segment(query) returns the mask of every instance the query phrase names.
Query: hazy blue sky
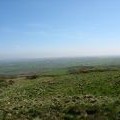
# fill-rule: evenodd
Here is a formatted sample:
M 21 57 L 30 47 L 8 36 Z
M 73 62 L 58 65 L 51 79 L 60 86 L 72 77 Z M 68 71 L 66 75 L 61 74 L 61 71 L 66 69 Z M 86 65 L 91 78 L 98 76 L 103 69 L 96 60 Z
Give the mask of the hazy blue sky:
M 107 55 L 120 55 L 120 0 L 0 0 L 0 59 L 9 58 L 29 58 L 48 57 L 81 56 Z

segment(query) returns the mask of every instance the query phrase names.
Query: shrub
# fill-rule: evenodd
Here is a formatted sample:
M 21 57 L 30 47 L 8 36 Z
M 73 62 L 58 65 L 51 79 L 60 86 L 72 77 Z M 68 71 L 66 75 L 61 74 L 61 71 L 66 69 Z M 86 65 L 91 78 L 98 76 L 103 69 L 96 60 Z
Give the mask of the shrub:
M 32 79 L 30 80 L 35 79 L 36 79 L 40 76 L 36 75 L 29 75 L 25 77 L 27 78 L 25 79 Z

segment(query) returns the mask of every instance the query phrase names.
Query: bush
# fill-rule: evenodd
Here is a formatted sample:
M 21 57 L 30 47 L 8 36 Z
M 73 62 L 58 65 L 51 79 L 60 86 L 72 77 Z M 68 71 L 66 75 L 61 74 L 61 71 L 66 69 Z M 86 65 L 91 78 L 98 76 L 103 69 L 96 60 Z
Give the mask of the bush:
M 0 88 L 7 87 L 8 85 L 7 81 L 5 80 L 0 80 Z
M 25 79 L 32 79 L 30 80 L 35 79 L 36 79 L 40 76 L 36 75 L 29 75 L 25 77 L 27 78 Z

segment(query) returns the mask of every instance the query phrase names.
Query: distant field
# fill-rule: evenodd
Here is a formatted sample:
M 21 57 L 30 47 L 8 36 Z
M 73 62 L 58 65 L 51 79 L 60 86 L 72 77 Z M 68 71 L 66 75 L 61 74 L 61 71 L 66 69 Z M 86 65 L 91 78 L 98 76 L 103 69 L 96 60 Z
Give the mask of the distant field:
M 56 59 L 58 58 L 51 59 L 53 58 L 49 59 L 41 59 L 25 60 L 16 60 L 4 61 L 0 61 L 0 74 L 24 74 L 31 73 L 44 72 L 53 70 L 63 68 L 74 66 L 99 66 L 104 65 L 102 66 L 107 66 L 111 65 L 120 66 L 120 58 L 118 57 L 84 57 L 82 58 L 60 58 Z
M 76 59 L 60 59 L 28 61 L 7 62 L 1 63 L 0 72 L 1 73 L 0 78 L 0 120 L 60 120 L 120 120 L 120 58 L 78 58 Z

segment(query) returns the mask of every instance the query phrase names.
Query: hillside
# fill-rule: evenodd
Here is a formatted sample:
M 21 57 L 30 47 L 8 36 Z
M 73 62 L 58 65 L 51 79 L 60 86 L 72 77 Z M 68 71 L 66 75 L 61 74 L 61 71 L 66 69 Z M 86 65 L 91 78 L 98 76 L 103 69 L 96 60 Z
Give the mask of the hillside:
M 113 66 L 106 67 L 106 66 L 99 67 L 83 66 L 85 67 L 79 66 L 71 67 L 55 70 L 40 74 L 29 74 L 21 76 L 10 76 L 4 77 L 6 76 L 1 76 L 0 81 L 0 116 L 1 120 L 48 120 L 46 119 L 53 120 L 119 120 L 120 118 L 120 68 Z M 72 69 L 72 74 L 71 72 Z

